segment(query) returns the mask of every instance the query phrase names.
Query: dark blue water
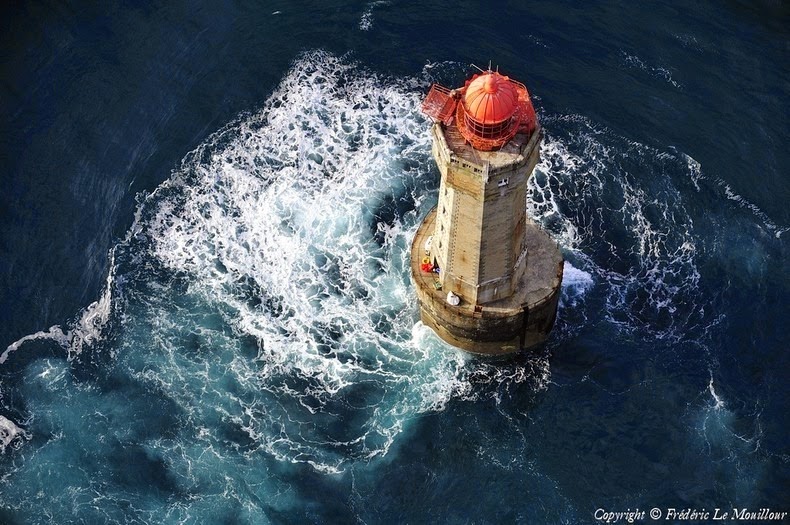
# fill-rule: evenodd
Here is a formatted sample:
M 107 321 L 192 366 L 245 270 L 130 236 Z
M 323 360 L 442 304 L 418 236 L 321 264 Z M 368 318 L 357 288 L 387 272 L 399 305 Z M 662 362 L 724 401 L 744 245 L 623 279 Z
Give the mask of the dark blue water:
M 0 362 L 0 522 L 9 523 L 595 523 L 596 511 L 736 508 L 790 510 L 787 326 L 790 135 L 790 11 L 783 2 L 750 2 L 589 4 L 585 2 L 475 3 L 227 3 L 222 6 L 40 3 L 5 7 L 0 22 Z M 447 346 L 421 325 L 408 274 L 408 247 L 416 227 L 437 199 L 438 173 L 430 156 L 429 124 L 418 107 L 431 82 L 455 85 L 488 60 L 530 87 L 546 135 L 526 209 L 559 243 L 567 260 L 559 320 L 545 349 L 502 362 L 473 359 Z

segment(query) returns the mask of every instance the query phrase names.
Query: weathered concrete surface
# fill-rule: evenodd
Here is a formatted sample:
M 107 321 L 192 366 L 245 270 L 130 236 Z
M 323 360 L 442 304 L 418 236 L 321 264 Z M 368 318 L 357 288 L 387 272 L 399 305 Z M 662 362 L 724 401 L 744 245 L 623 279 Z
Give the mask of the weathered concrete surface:
M 420 264 L 426 255 L 424 247 L 426 239 L 435 232 L 437 209 L 433 209 L 427 216 L 416 233 L 411 246 L 411 274 L 417 291 L 421 320 L 449 344 L 473 353 L 492 355 L 507 354 L 538 345 L 546 340 L 555 320 L 562 279 L 563 259 L 555 242 L 533 222 L 528 219 L 525 224 L 524 237 L 526 253 L 523 269 L 512 294 L 501 299 L 483 304 L 476 304 L 463 297 L 460 306 L 451 306 L 446 301 L 448 288 L 437 289 L 436 284 L 440 282 L 440 275 L 421 271 Z
M 528 180 L 539 159 L 539 147 L 542 131 L 539 126 L 531 136 L 518 134 L 500 150 L 488 152 L 477 151 L 468 145 L 455 127 L 436 124 L 432 127 L 433 143 L 432 150 L 441 174 L 440 189 L 432 256 L 443 270 L 439 277 L 444 288 L 454 291 L 470 303 L 485 304 L 506 298 L 515 293 L 524 270 L 525 259 L 526 199 Z

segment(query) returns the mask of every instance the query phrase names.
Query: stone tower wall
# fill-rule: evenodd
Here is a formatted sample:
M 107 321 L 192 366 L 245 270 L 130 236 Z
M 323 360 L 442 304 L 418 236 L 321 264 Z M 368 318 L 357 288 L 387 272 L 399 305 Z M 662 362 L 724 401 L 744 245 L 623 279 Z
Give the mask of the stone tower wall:
M 485 304 L 510 296 L 524 271 L 526 204 L 526 195 L 528 179 L 537 163 L 539 154 L 538 141 L 529 141 L 533 146 L 527 157 L 516 153 L 508 157 L 509 162 L 500 163 L 493 170 L 489 162 L 471 163 L 458 158 L 450 148 L 440 124 L 433 127 L 433 153 L 441 174 L 440 191 L 432 249 L 432 256 L 441 269 L 439 278 L 444 290 L 453 292 L 472 304 Z

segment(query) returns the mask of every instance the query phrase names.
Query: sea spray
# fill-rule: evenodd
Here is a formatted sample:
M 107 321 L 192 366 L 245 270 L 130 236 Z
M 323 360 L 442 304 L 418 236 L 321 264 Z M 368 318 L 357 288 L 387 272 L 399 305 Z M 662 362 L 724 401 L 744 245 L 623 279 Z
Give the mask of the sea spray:
M 417 417 L 445 409 L 453 400 L 473 402 L 489 397 L 500 407 L 516 384 L 536 394 L 550 383 L 549 353 L 543 352 L 501 366 L 467 357 L 442 343 L 419 323 L 408 276 L 408 244 L 421 218 L 436 203 L 436 177 L 429 160 L 429 137 L 418 109 L 422 80 L 396 83 L 324 52 L 312 52 L 299 59 L 261 110 L 233 121 L 192 152 L 166 182 L 142 200 L 128 237 L 113 250 L 114 261 L 103 296 L 63 332 L 84 334 L 72 355 L 74 370 L 90 365 L 92 378 L 48 359 L 31 367 L 24 393 L 33 419 L 25 432 L 51 441 L 53 454 L 27 457 L 25 469 L 12 473 L 31 486 L 39 473 L 86 446 L 100 460 L 81 470 L 108 494 L 117 493 L 112 466 L 120 443 L 136 443 L 122 457 L 162 476 L 161 493 L 200 494 L 193 502 L 168 506 L 173 518 L 221 508 L 227 496 L 242 502 L 250 485 L 267 494 L 284 494 L 272 504 L 288 506 L 285 485 L 269 469 L 303 465 L 319 473 L 338 474 L 386 456 Z M 690 241 L 688 227 L 671 234 L 669 225 L 646 218 L 649 193 L 628 171 L 627 158 L 616 154 L 619 138 L 582 120 L 555 116 L 554 126 L 570 125 L 567 133 L 550 135 L 530 191 L 529 214 L 548 228 L 570 256 L 560 318 L 587 309 L 586 296 L 596 289 L 610 298 L 656 281 L 656 294 L 645 298 L 645 309 L 678 308 L 668 291 L 694 290 L 694 258 L 675 258 L 672 251 Z M 68 508 L 84 478 L 58 480 L 58 498 L 49 506 Z M 610 300 L 610 316 L 621 315 L 636 328 L 652 328 L 647 317 L 632 318 L 627 304 Z M 152 517 L 165 502 L 154 499 L 138 502 L 140 518 Z M 602 224 L 611 222 L 628 233 L 624 240 L 599 235 Z M 559 329 L 547 346 L 555 350 L 577 332 Z M 595 189 L 620 188 L 619 208 Z M 677 201 L 665 179 L 656 194 Z M 69 418 L 61 418 L 59 398 L 69 398 Z M 638 161 L 649 164 L 652 155 L 645 150 Z M 59 393 L 58 398 L 35 394 L 45 390 Z M 623 257 L 628 264 L 611 269 Z

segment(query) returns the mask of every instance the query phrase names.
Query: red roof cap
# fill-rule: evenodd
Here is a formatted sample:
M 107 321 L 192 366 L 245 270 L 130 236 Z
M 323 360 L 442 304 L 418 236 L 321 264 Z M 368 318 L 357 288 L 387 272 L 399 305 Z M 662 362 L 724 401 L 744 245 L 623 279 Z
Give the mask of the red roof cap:
M 471 81 L 466 90 L 464 102 L 468 115 L 478 123 L 486 125 L 502 122 L 510 118 L 516 110 L 518 102 L 518 94 L 514 85 L 510 82 L 508 77 L 495 72 L 487 72 L 476 77 Z

